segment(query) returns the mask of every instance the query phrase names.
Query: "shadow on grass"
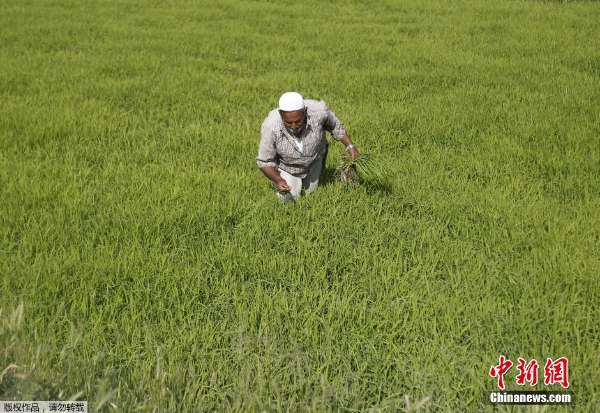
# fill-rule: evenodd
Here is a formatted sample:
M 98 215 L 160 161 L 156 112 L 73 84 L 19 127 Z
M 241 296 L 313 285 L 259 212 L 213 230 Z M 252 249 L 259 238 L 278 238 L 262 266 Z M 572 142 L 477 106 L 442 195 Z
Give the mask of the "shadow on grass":
M 392 194 L 392 188 L 390 184 L 386 182 L 369 182 L 367 181 L 362 184 L 365 188 L 368 194 L 375 194 L 388 195 Z
M 374 181 L 364 180 L 361 183 L 356 185 L 357 186 L 364 187 L 368 194 L 377 194 L 388 195 L 392 193 L 392 186 L 387 182 L 378 182 Z M 321 174 L 319 181 L 319 185 L 324 187 L 331 184 L 336 182 L 340 182 L 340 180 L 336 173 L 336 168 L 326 167 Z M 347 185 L 351 188 L 352 188 L 352 185 Z
M 331 184 L 335 182 L 337 179 L 335 172 L 335 168 L 327 167 L 325 167 L 322 171 L 319 180 L 319 186 L 326 186 Z

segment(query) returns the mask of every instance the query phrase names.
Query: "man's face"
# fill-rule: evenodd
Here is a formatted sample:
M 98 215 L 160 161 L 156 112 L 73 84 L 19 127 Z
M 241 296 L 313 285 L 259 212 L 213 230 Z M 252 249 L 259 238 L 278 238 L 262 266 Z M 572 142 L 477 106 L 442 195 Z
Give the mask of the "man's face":
M 305 123 L 306 117 L 306 111 L 304 108 L 303 110 L 293 111 L 285 112 L 287 111 L 279 111 L 283 122 L 288 132 L 296 136 L 299 136 Z

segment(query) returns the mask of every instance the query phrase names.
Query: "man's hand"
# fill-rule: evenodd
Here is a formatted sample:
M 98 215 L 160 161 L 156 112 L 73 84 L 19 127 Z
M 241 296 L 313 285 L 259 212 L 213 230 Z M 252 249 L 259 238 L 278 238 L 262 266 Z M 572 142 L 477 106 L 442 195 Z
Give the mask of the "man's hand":
M 359 156 L 359 152 L 355 146 L 353 144 L 351 138 L 347 135 L 345 135 L 341 140 L 341 142 L 346 146 L 345 150 L 349 152 L 350 155 L 352 160 L 354 160 Z
M 264 175 L 270 179 L 275 185 L 278 192 L 282 193 L 291 192 L 291 189 L 285 180 L 281 176 L 278 171 L 276 167 L 272 166 L 265 166 L 260 168 Z
M 292 191 L 291 190 L 291 189 L 287 183 L 283 178 L 276 183 L 277 191 L 283 193 Z

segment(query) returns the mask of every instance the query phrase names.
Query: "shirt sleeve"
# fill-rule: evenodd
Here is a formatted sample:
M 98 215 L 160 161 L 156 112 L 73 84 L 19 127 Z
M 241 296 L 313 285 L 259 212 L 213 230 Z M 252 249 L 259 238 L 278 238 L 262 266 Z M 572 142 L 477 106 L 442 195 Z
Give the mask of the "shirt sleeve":
M 276 167 L 277 165 L 276 159 L 277 155 L 273 133 L 273 129 L 271 125 L 265 120 L 261 127 L 261 138 L 259 146 L 258 153 L 256 160 L 257 166 L 260 168 L 267 166 L 272 166 Z
M 347 134 L 346 129 L 344 125 L 337 117 L 333 111 L 331 111 L 325 104 L 325 117 L 324 128 L 331 133 L 335 140 L 340 140 L 344 138 Z

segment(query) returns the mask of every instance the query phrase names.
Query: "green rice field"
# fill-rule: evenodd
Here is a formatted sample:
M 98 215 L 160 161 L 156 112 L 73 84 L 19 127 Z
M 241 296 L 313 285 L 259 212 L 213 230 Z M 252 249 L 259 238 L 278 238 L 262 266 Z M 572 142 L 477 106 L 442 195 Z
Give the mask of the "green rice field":
M 89 412 L 517 412 L 600 412 L 600 3 L 592 1 L 304 1 L 175 1 L 1 0 L 0 5 L 0 400 L 88 400 Z M 291 90 L 325 101 L 346 126 L 355 144 L 385 175 L 386 185 L 347 187 L 334 177 L 344 146 L 332 140 L 320 188 L 293 204 L 282 204 L 256 165 L 260 126 L 283 92 Z M 498 387 L 488 372 L 503 354 L 516 364 L 505 377 L 508 390 L 563 390 L 559 384 L 544 385 L 545 358 L 568 357 L 570 389 L 575 403 L 565 406 L 494 406 L 487 395 Z M 521 387 L 515 384 L 518 356 L 540 362 L 538 385 Z

